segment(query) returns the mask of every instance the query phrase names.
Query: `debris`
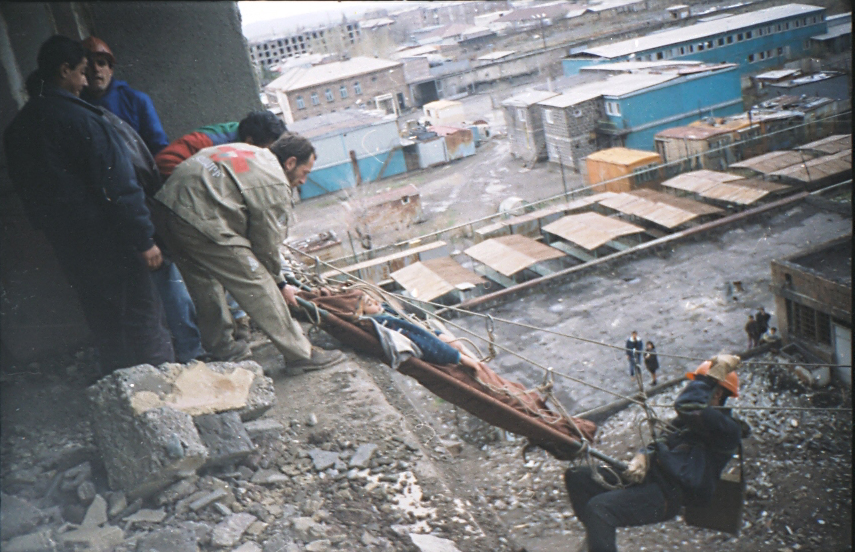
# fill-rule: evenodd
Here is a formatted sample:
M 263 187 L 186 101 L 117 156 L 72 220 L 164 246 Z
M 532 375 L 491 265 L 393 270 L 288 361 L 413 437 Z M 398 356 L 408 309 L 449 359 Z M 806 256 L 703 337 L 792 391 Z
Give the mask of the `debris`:
M 351 458 L 347 466 L 351 468 L 363 469 L 367 467 L 371 458 L 378 447 L 374 444 L 364 444 L 359 446 Z
M 81 524 L 81 528 L 94 528 L 103 525 L 108 521 L 107 508 L 107 501 L 100 495 L 96 495 L 88 509 Z
M 167 513 L 162 509 L 157 510 L 147 509 L 142 509 L 134 514 L 124 519 L 131 524 L 138 523 L 159 523 L 165 519 Z
M 239 513 L 231 515 L 214 527 L 211 537 L 211 543 L 213 546 L 220 547 L 234 546 L 250 525 L 258 520 L 256 517 L 250 514 L 244 513 Z
M 224 489 L 217 489 L 212 491 L 193 501 L 189 504 L 189 508 L 194 511 L 198 511 L 215 502 L 228 496 L 230 494 Z
M 202 441 L 207 448 L 208 456 L 206 467 L 234 464 L 251 454 L 255 449 L 250 437 L 243 424 L 237 411 L 228 411 L 219 413 L 200 415 L 193 418 Z
M 44 530 L 38 532 L 14 537 L 7 543 L 3 545 L 3 552 L 46 552 L 56 550 L 57 544 L 53 539 L 50 530 Z
M 320 472 L 334 466 L 336 462 L 340 460 L 338 453 L 334 452 L 326 451 L 319 449 L 313 449 L 307 453 L 312 459 L 314 469 Z
M 38 526 L 44 516 L 43 512 L 25 500 L 12 495 L 8 495 L 4 493 L 0 493 L 0 540 L 5 541 L 14 537 L 24 534 Z

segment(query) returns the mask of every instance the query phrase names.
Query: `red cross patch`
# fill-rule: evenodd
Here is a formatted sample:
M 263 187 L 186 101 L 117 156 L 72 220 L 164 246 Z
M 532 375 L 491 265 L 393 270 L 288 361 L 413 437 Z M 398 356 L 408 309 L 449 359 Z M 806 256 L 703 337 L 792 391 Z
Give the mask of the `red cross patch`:
M 214 154 L 211 158 L 215 162 L 224 161 L 229 161 L 232 166 L 235 173 L 240 174 L 249 170 L 249 166 L 246 159 L 255 157 L 255 153 L 252 151 L 237 149 L 231 146 L 224 145 L 217 148 L 218 153 Z

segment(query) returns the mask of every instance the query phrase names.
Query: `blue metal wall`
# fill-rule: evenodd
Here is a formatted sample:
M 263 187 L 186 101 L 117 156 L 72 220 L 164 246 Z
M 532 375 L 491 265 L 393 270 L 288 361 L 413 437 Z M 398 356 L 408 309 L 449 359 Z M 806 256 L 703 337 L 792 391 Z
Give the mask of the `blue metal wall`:
M 743 111 L 739 72 L 734 68 L 725 71 L 680 78 L 675 82 L 669 82 L 627 97 L 617 98 L 604 94 L 602 98 L 606 101 L 617 101 L 620 107 L 620 116 L 606 115 L 607 119 L 619 128 L 639 129 L 630 132 L 625 138 L 625 147 L 655 151 L 654 135 L 661 130 L 687 124 L 709 115 L 724 116 L 739 113 Z
M 698 51 L 699 40 L 687 42 L 674 42 L 667 47 L 635 52 L 634 60 L 639 61 L 646 61 L 649 54 L 651 60 L 656 61 L 658 52 L 668 50 L 663 59 L 693 60 L 718 63 L 737 63 L 741 74 L 750 74 L 781 65 L 786 61 L 806 55 L 805 43 L 812 37 L 827 32 L 827 25 L 825 19 L 813 24 L 811 15 L 808 25 L 795 28 L 794 23 L 796 19 L 803 20 L 805 15 L 781 20 L 782 31 L 777 31 L 778 23 L 763 25 L 763 36 L 759 35 L 757 29 L 758 25 L 750 25 L 743 28 L 713 35 L 704 40 L 704 51 Z M 563 71 L 565 75 L 575 75 L 583 67 L 603 62 L 626 61 L 630 56 L 600 61 L 593 59 L 562 59 Z M 739 41 L 737 35 L 744 34 L 747 30 L 752 30 L 752 38 Z M 772 51 L 773 56 L 760 60 L 758 53 Z M 713 49 L 707 49 L 706 41 L 713 41 L 714 45 Z M 718 38 L 725 38 L 725 45 L 718 45 Z M 747 57 L 752 54 L 756 55 L 754 61 L 749 62 Z M 766 27 L 772 27 L 772 34 L 766 34 Z M 732 36 L 733 43 L 727 44 L 727 36 Z M 790 29 L 785 30 L 783 25 L 789 22 Z M 694 52 L 688 51 L 691 45 Z M 684 53 L 679 53 L 682 46 Z
M 347 162 L 314 170 L 309 175 L 306 182 L 299 190 L 301 199 L 306 199 L 356 186 L 356 178 L 353 171 L 352 163 L 348 160 Z M 407 172 L 403 151 L 399 150 L 392 152 L 387 152 L 357 160 L 363 183 L 376 180 L 380 170 L 387 157 L 392 156 L 383 174 L 383 178 Z

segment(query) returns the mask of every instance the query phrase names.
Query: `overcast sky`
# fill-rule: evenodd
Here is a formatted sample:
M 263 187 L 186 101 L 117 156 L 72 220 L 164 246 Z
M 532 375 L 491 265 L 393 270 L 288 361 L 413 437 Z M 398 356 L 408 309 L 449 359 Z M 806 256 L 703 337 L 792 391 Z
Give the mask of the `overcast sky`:
M 365 1 L 298 1 L 291 0 L 287 1 L 243 1 L 238 3 L 242 19 L 244 25 L 267 20 L 306 14 L 316 14 L 329 13 L 334 14 L 338 17 L 343 13 L 349 17 L 355 17 L 366 11 L 376 9 L 401 7 L 402 2 L 388 1 L 373 2 Z

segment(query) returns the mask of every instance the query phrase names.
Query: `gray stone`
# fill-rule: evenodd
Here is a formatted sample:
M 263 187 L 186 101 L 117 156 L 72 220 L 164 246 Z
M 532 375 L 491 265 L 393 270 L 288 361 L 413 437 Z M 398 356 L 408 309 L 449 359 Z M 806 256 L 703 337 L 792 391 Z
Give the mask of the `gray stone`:
M 212 507 L 219 512 L 223 516 L 230 516 L 233 512 L 229 507 L 219 502 L 215 502 Z
M 46 552 L 56 550 L 56 543 L 52 538 L 50 529 L 40 532 L 17 536 L 13 538 L 2 546 L 3 552 Z
M 234 546 L 240 539 L 248 527 L 258 520 L 256 517 L 250 514 L 244 513 L 238 513 L 231 515 L 214 527 L 211 537 L 211 545 L 218 547 L 225 547 Z
M 111 550 L 123 541 L 124 537 L 123 531 L 119 527 L 113 526 L 99 527 L 83 528 L 65 533 L 59 536 L 63 543 L 73 545 L 81 546 L 92 551 L 101 551 L 106 552 Z
M 206 463 L 206 467 L 234 464 L 250 455 L 255 449 L 251 439 L 244 426 L 237 411 L 230 411 L 196 416 L 194 421 L 202 441 L 208 450 L 208 459 Z
M 326 527 L 316 522 L 310 517 L 296 517 L 291 520 L 295 535 L 300 540 L 308 542 L 326 536 Z
M 8 495 L 4 493 L 0 493 L 0 540 L 4 541 L 16 536 L 24 534 L 37 527 L 44 515 L 40 510 L 28 502 L 13 495 Z
M 176 552 L 199 552 L 198 542 L 199 538 L 194 532 L 186 529 L 169 527 L 148 534 L 142 537 L 137 543 L 136 552 L 161 552 L 165 551 Z
M 198 478 L 194 477 L 184 478 L 171 485 L 158 495 L 156 501 L 158 505 L 172 504 L 194 493 L 197 489 L 196 482 Z
M 124 519 L 131 524 L 136 523 L 160 523 L 167 515 L 163 509 L 156 510 L 148 509 L 142 509 L 134 514 Z
M 251 438 L 268 433 L 279 433 L 285 428 L 282 424 L 271 418 L 262 418 L 256 420 L 245 422 L 244 427 Z
M 281 534 L 277 534 L 270 539 L 264 542 L 263 548 L 263 552 L 300 552 L 299 546 L 289 537 Z
M 222 499 L 228 496 L 229 492 L 224 489 L 218 488 L 190 502 L 189 507 L 192 511 L 197 511 L 209 505 L 214 502 Z
M 335 465 L 335 463 L 340 459 L 338 453 L 334 452 L 326 451 L 319 449 L 314 449 L 308 452 L 308 454 L 312 459 L 315 471 L 323 471 Z
M 75 491 L 84 482 L 91 478 L 91 463 L 87 461 L 70 468 L 63 473 L 60 489 L 64 491 Z
M 262 548 L 254 542 L 249 541 L 234 549 L 232 552 L 262 552 Z
M 94 528 L 103 525 L 108 521 L 107 510 L 107 503 L 105 499 L 97 494 L 87 510 L 86 514 L 81 524 L 81 527 L 86 528 Z
M 331 545 L 331 541 L 328 539 L 320 539 L 310 543 L 305 546 L 304 550 L 307 552 L 326 552 L 330 549 Z
M 461 552 L 452 541 L 434 536 L 425 534 L 409 533 L 411 539 L 421 552 Z
M 120 491 L 110 493 L 108 500 L 108 515 L 111 519 L 115 517 L 127 507 L 127 502 L 125 494 Z
M 265 485 L 286 483 L 290 481 L 290 477 L 276 470 L 268 469 L 260 469 L 254 474 L 250 480 L 253 483 Z
M 352 457 L 349 462 L 349 467 L 362 469 L 368 467 L 371 458 L 378 447 L 374 444 L 364 444 L 359 446 Z
M 93 482 L 91 481 L 85 481 L 77 487 L 77 496 L 81 503 L 88 506 L 92 502 L 96 495 L 97 491 Z

